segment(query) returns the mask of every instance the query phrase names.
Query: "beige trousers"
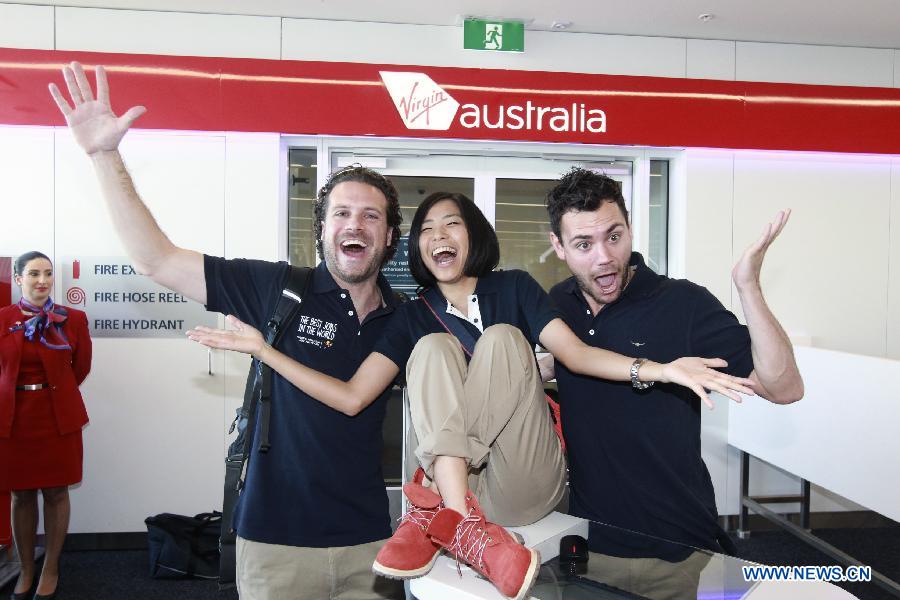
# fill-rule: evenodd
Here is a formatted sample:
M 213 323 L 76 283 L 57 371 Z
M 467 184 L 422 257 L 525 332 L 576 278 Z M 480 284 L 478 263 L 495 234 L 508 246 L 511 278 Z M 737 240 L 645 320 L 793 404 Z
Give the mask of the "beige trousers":
M 429 334 L 417 343 L 407 364 L 407 380 L 411 419 L 417 439 L 414 455 L 430 477 L 435 457 L 445 455 L 465 458 L 470 467 L 469 484 L 489 520 L 502 525 L 513 526 L 530 524 L 550 513 L 562 498 L 565 489 L 566 467 L 558 438 L 554 432 L 532 348 L 518 329 L 509 325 L 499 324 L 487 328 L 479 339 L 468 366 L 458 340 L 449 334 Z
M 696 600 L 700 579 L 700 575 L 709 562 L 712 556 L 709 552 L 695 551 L 682 561 L 674 563 L 654 558 L 623 558 L 594 553 L 590 553 L 587 576 L 588 578 L 652 600 Z
M 376 576 L 372 571 L 372 564 L 384 540 L 353 546 L 325 548 L 296 547 L 256 542 L 238 537 L 236 543 L 237 586 L 241 600 L 379 600 L 404 598 L 402 582 Z

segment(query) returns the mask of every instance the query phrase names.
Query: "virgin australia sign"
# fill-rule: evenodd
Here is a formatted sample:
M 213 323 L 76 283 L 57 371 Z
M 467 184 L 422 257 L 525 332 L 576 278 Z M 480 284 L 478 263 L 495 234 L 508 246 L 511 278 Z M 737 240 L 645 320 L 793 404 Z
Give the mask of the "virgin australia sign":
M 467 129 L 495 129 L 562 132 L 567 133 L 605 133 L 607 129 L 607 116 L 603 110 L 578 102 L 572 102 L 565 105 L 545 105 L 540 101 L 528 99 L 522 104 L 507 105 L 460 103 L 425 74 L 412 72 L 393 72 L 381 71 L 380 75 L 404 124 L 408 129 L 425 130 L 448 130 L 457 119 L 459 125 Z

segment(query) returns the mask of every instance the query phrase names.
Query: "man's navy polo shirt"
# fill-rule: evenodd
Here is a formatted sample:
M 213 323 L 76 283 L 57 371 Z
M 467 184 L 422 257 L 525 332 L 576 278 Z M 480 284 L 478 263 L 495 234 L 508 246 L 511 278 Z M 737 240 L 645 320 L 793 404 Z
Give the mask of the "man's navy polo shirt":
M 520 270 L 494 271 L 477 280 L 474 300 L 478 302 L 484 328 L 501 323 L 517 327 L 532 345 L 537 344 L 540 333 L 549 322 L 560 316 L 546 293 L 528 273 Z M 442 333 L 447 332 L 431 312 L 423 300 L 417 299 L 399 306 L 384 333 L 383 337 L 375 346 L 374 351 L 383 354 L 398 366 L 403 371 L 415 345 L 423 337 L 432 333 Z M 462 318 L 446 313 L 446 300 L 442 305 L 432 307 L 443 321 L 455 319 L 468 329 L 477 338 L 480 334 L 476 327 Z
M 560 397 L 562 426 L 567 443 L 570 477 L 570 512 L 574 515 L 698 547 L 721 551 L 715 539 L 718 532 L 716 503 L 710 476 L 700 454 L 700 399 L 685 387 L 658 383 L 645 391 L 634 390 L 630 382 L 611 382 L 572 373 L 557 361 L 556 372 Z M 663 363 L 685 356 L 723 358 L 729 362 L 728 373 L 745 377 L 753 370 L 749 332 L 707 289 L 687 281 L 670 279 L 650 271 L 640 254 L 632 253 L 631 263 L 637 269 L 619 299 L 593 315 L 574 277 L 559 283 L 549 292 L 571 328 L 586 344 Z M 591 550 L 610 555 L 629 557 L 659 556 L 672 546 L 638 541 L 637 536 L 614 536 L 606 529 L 591 536 Z
M 329 407 L 299 390 L 274 371 L 269 438 L 272 448 L 266 453 L 258 453 L 259 435 L 256 431 L 245 484 L 235 511 L 235 528 L 241 537 L 258 542 L 307 547 L 330 547 L 355 545 L 386 538 L 391 534 L 388 501 L 381 469 L 382 429 L 389 389 L 353 418 Z M 360 326 L 349 292 L 339 287 L 323 262 L 313 271 L 300 310 L 288 325 L 278 349 L 307 366 L 347 382 L 370 352 L 393 311 L 395 299 L 383 275 L 377 281 L 387 306 L 371 312 Z M 263 331 L 284 285 L 288 264 L 204 256 L 208 310 L 231 314 Z

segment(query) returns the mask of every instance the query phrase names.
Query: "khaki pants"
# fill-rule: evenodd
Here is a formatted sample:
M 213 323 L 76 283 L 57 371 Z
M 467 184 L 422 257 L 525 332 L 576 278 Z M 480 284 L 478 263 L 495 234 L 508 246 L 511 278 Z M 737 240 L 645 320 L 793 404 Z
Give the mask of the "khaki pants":
M 652 600 L 696 600 L 701 573 L 713 556 L 707 552 L 695 551 L 685 559 L 675 563 L 653 558 L 623 558 L 594 553 L 590 553 L 587 576 L 588 578 Z
M 237 586 L 241 600 L 379 600 L 404 598 L 402 582 L 376 576 L 372 571 L 372 564 L 384 540 L 349 547 L 318 548 L 296 547 L 256 542 L 238 537 L 236 543 Z
M 475 494 L 488 519 L 503 526 L 529 525 L 551 512 L 561 499 L 565 490 L 566 464 L 552 424 L 532 349 L 520 331 L 513 326 L 502 324 L 488 327 L 478 341 L 468 366 L 459 342 L 450 334 L 430 334 L 417 343 L 407 364 L 407 380 L 411 419 L 418 442 L 414 455 L 430 477 L 435 456 L 464 457 L 470 466 L 469 487 Z

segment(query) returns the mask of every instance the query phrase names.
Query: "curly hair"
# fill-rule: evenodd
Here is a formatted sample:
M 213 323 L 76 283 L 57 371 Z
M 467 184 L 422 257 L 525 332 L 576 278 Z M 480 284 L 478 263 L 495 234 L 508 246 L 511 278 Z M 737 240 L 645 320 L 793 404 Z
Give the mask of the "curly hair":
M 331 173 L 323 186 L 319 189 L 314 207 L 314 233 L 316 241 L 316 246 L 319 257 L 324 260 L 324 253 L 322 241 L 323 225 L 327 211 L 331 193 L 338 184 L 346 182 L 357 182 L 366 184 L 376 188 L 384 195 L 387 201 L 387 224 L 392 230 L 391 242 L 382 261 L 382 265 L 388 262 L 395 254 L 400 236 L 400 227 L 402 220 L 398 192 L 391 181 L 376 171 L 358 164 L 354 164 Z
M 568 211 L 594 211 L 603 203 L 615 203 L 619 208 L 625 219 L 629 224 L 629 216 L 621 189 L 621 184 L 609 176 L 579 167 L 573 167 L 563 175 L 557 183 L 548 193 L 546 199 L 546 206 L 549 214 L 551 227 L 557 238 L 561 238 L 561 219 Z

